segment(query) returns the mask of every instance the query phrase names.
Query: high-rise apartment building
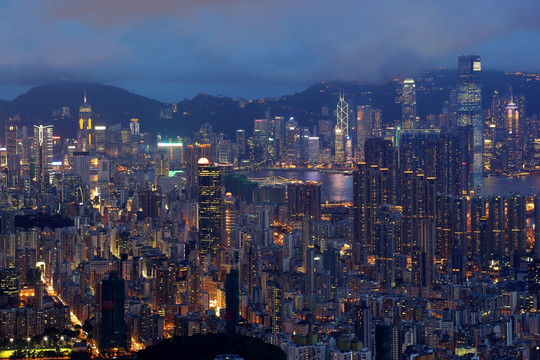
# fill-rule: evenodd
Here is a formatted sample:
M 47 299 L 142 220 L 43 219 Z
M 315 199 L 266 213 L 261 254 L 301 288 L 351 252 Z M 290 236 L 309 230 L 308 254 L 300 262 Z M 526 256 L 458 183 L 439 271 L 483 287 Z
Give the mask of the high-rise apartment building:
M 287 194 L 289 215 L 292 221 L 302 221 L 306 215 L 316 221 L 320 219 L 321 189 L 321 185 L 316 182 L 311 182 L 291 181 L 287 186 Z

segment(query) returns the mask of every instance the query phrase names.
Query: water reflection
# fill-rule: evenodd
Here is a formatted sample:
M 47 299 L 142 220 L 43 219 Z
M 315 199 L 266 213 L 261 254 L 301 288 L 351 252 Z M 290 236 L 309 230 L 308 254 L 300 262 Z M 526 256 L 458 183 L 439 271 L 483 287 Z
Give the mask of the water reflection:
M 261 178 L 278 176 L 290 179 L 296 179 L 304 181 L 316 181 L 322 183 L 322 197 L 323 201 L 352 201 L 352 189 L 353 177 L 340 174 L 321 173 L 316 171 L 303 171 L 284 169 L 280 170 L 250 171 L 246 174 L 250 177 Z M 540 175 L 530 175 L 526 176 L 509 178 L 505 177 L 494 177 L 484 178 L 483 183 L 485 196 L 500 195 L 510 195 L 515 193 L 519 193 L 523 195 L 530 195 L 540 193 Z
M 352 201 L 352 184 L 353 180 L 352 176 L 346 176 L 342 174 L 336 174 L 322 173 L 315 171 L 303 171 L 283 169 L 284 170 L 275 170 L 251 171 L 247 173 L 248 177 L 258 178 L 273 177 L 277 176 L 289 179 L 295 179 L 303 181 L 314 181 L 322 183 L 322 200 L 334 202 L 339 201 Z

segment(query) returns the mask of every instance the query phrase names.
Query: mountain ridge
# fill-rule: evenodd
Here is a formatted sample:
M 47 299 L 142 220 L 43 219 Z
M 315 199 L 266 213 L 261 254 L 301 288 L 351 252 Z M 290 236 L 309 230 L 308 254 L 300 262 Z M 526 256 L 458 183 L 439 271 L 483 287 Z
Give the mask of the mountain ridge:
M 330 120 L 340 92 L 345 93 L 351 110 L 355 110 L 357 105 L 369 105 L 383 110 L 383 123 L 390 124 L 401 118 L 401 106 L 397 100 L 399 83 L 395 81 L 379 84 L 368 84 L 357 82 L 319 82 L 300 92 L 273 99 L 248 100 L 203 94 L 177 102 L 177 113 L 170 112 L 171 104 L 133 93 L 121 88 L 105 84 L 64 80 L 35 87 L 11 100 L 0 100 L 0 120 L 4 121 L 20 113 L 21 125 L 48 123 L 55 125 L 55 134 L 71 137 L 75 135 L 78 110 L 86 90 L 88 102 L 92 105 L 94 114 L 93 124 L 110 126 L 119 123 L 127 127 L 131 118 L 139 118 L 142 132 L 159 133 L 166 137 L 181 136 L 190 136 L 206 122 L 211 124 L 215 132 L 222 132 L 233 137 L 235 129 L 242 128 L 251 131 L 254 119 L 265 117 L 267 111 L 273 116 L 295 117 L 300 126 L 311 127 L 323 118 L 321 108 L 328 105 Z M 449 90 L 456 85 L 457 74 L 455 70 L 428 70 L 416 78 L 418 115 L 423 118 L 428 114 L 439 114 L 445 100 L 449 99 Z M 523 76 L 491 71 L 483 73 L 483 107 L 488 109 L 494 89 L 503 92 L 508 84 L 514 86 L 514 94 L 524 92 L 527 96 L 527 114 L 540 113 L 540 77 L 534 81 L 524 80 Z M 72 117 L 53 120 L 52 112 L 61 110 L 63 106 L 69 106 Z

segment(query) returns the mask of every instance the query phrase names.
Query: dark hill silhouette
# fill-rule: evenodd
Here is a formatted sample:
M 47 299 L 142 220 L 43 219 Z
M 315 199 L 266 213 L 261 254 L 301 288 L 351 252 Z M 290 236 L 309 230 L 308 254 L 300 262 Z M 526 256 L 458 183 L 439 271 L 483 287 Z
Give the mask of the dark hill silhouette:
M 286 354 L 278 347 L 264 342 L 263 340 L 251 337 L 229 334 L 212 334 L 202 335 L 199 334 L 187 337 L 175 337 L 171 339 L 167 339 L 156 345 L 148 347 L 137 354 L 137 359 L 144 360 L 166 359 L 171 360 L 213 360 L 218 354 L 237 354 L 245 360 L 286 360 Z
M 157 116 L 159 109 L 165 107 L 164 103 L 131 93 L 121 88 L 96 83 L 65 81 L 61 81 L 41 86 L 35 87 L 1 106 L 0 117 L 4 120 L 16 114 L 20 114 L 22 125 L 28 125 L 42 123 L 55 125 L 55 133 L 66 136 L 72 136 L 76 130 L 76 120 L 79 108 L 83 101 L 84 92 L 86 91 L 88 102 L 92 105 L 94 113 L 93 124 L 111 125 L 117 123 L 127 124 L 131 118 L 136 117 L 148 122 Z M 65 106 L 69 106 L 72 119 L 52 120 L 52 112 L 60 110 Z

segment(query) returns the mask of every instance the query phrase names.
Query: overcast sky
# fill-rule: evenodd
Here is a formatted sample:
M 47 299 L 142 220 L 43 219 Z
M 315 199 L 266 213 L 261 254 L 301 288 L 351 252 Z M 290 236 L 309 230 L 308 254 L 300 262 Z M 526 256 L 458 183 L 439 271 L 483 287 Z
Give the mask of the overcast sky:
M 296 92 L 320 80 L 350 80 L 370 82 L 386 80 L 396 76 L 412 75 L 429 67 L 456 67 L 458 54 L 475 54 L 482 55 L 484 68 L 508 70 L 540 71 L 540 0 L 455 0 L 451 1 L 423 0 L 194 0 L 45 0 L 2 0 L 0 4 L 0 99 L 11 99 L 33 86 L 62 79 L 96 81 L 120 86 L 137 93 L 164 101 L 176 101 L 202 92 L 250 98 L 281 95 Z

